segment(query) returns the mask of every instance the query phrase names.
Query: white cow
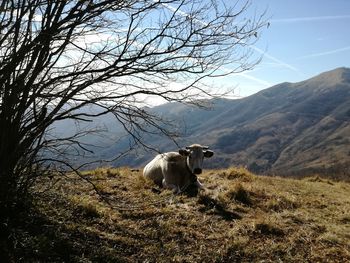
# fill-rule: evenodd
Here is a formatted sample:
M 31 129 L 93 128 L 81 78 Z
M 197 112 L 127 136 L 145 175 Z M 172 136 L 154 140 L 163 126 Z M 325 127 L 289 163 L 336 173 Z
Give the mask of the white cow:
M 202 146 L 198 144 L 194 144 L 185 148 L 178 151 L 180 152 L 170 152 L 159 154 L 150 162 L 144 167 L 143 174 L 146 177 L 152 180 L 157 184 L 166 188 L 172 189 L 176 192 L 180 192 L 186 190 L 186 188 L 193 184 L 202 189 L 201 183 L 198 180 L 196 175 L 202 173 L 202 166 L 204 157 L 209 158 L 213 156 L 214 152 L 209 150 L 207 146 Z

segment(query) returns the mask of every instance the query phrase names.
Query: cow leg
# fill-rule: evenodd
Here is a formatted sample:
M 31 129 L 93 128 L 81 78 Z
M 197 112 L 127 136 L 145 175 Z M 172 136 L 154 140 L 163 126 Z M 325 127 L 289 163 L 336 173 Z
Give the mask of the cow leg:
M 197 179 L 195 183 L 193 184 L 200 189 L 204 189 L 204 186 L 200 183 L 198 179 Z
M 172 190 L 175 194 L 179 193 L 180 191 L 179 187 L 176 185 L 167 183 L 165 179 L 163 179 L 162 184 L 164 188 Z

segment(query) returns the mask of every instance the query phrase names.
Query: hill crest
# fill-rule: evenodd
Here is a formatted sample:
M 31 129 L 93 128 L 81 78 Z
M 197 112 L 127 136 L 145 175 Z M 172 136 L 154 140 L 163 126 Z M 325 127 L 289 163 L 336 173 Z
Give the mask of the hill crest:
M 338 68 L 321 74 L 310 79 L 296 83 L 282 83 L 245 98 L 233 100 L 225 99 L 215 99 L 207 102 L 211 104 L 209 109 L 198 108 L 180 103 L 170 103 L 147 109 L 176 125 L 176 129 L 181 136 L 176 140 L 181 147 L 194 143 L 209 145 L 215 154 L 211 161 L 207 163 L 208 167 L 221 168 L 237 165 L 244 166 L 257 173 L 268 174 L 293 175 L 309 173 L 325 173 L 339 176 L 345 179 L 349 179 L 350 169 L 350 105 L 350 68 Z M 121 128 L 110 127 L 111 132 L 104 138 L 113 138 L 103 144 L 105 145 L 96 150 L 97 158 L 112 159 L 128 147 L 130 138 L 121 136 Z M 151 160 L 155 153 L 138 149 L 137 153 L 111 163 L 116 166 L 123 165 L 141 167 Z M 175 144 L 170 140 L 159 135 L 144 134 L 144 141 L 156 148 L 161 152 L 177 150 Z M 111 121 L 107 124 L 111 126 Z

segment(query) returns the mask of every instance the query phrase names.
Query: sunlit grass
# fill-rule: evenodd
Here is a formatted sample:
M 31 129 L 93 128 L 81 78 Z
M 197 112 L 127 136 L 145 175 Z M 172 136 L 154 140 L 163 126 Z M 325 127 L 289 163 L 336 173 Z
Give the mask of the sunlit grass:
M 62 260 L 74 262 L 88 261 L 131 262 L 143 261 L 148 262 L 279 262 L 320 262 L 332 260 L 332 262 L 345 262 L 350 260 L 350 187 L 348 183 L 332 181 L 318 177 L 296 180 L 277 177 L 263 177 L 254 175 L 245 169 L 232 167 L 225 170 L 209 170 L 198 178 L 206 188 L 194 196 L 185 194 L 175 195 L 170 191 L 161 189 L 143 177 L 141 171 L 133 172 L 126 167 L 112 168 L 107 167 L 83 172 L 84 180 L 73 174 L 69 174 L 38 199 L 37 208 L 41 215 L 48 222 L 39 236 L 34 234 L 31 242 L 25 243 L 28 248 L 47 249 L 42 254 L 41 262 L 50 252 L 56 261 Z M 61 249 L 57 248 L 63 242 L 72 255 L 69 259 L 63 258 Z M 29 254 L 29 249 L 20 252 Z

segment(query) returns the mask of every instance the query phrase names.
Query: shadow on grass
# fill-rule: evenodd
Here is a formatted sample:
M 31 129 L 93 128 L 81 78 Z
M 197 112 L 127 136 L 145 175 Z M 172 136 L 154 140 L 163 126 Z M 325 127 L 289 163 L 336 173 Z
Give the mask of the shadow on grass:
M 209 196 L 205 195 L 200 195 L 198 199 L 198 203 L 203 205 L 204 206 L 198 210 L 201 212 L 205 212 L 210 211 L 215 214 L 220 216 L 221 217 L 225 220 L 230 221 L 236 219 L 242 219 L 242 216 L 235 212 L 230 211 L 226 210 L 224 206 L 217 200 Z
M 60 222 L 55 222 L 48 219 L 43 215 L 37 213 L 27 218 L 28 222 L 22 222 L 13 232 L 13 239 L 16 245 L 13 252 L 14 256 L 14 262 L 81 262 L 82 258 L 89 262 L 126 262 L 125 256 L 136 253 L 137 247 L 131 245 L 131 244 L 116 240 L 109 239 L 102 237 L 97 233 L 89 231 L 82 227 L 70 227 Z M 113 247 L 113 250 L 107 249 Z

